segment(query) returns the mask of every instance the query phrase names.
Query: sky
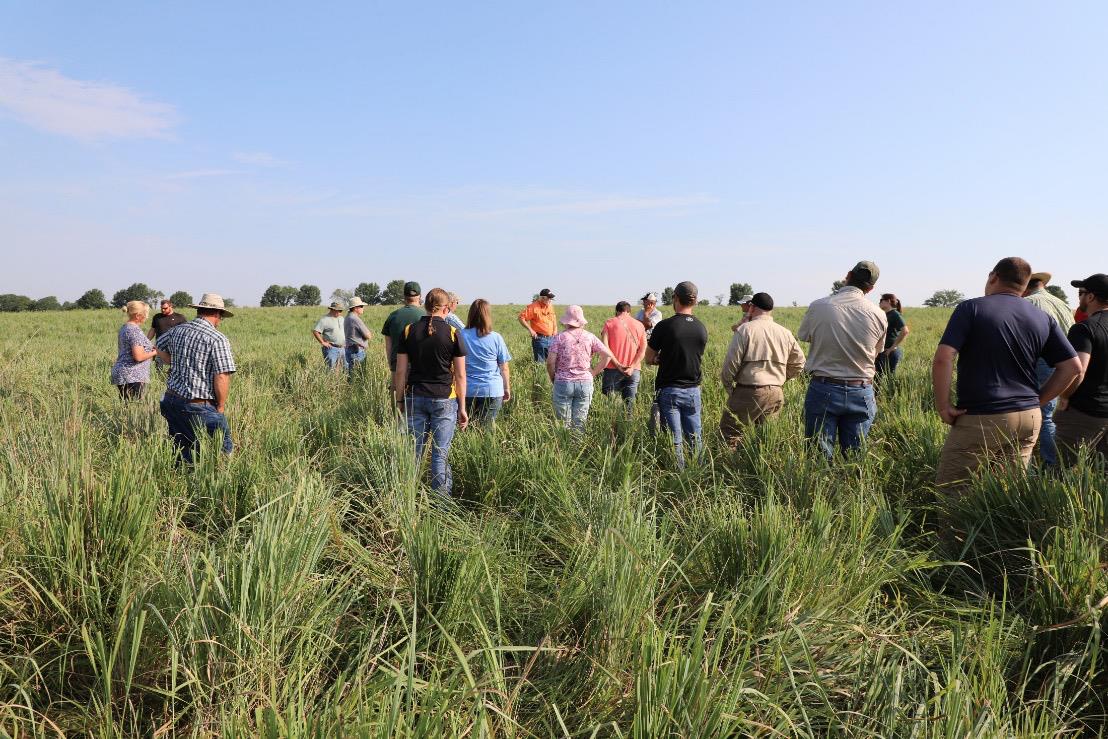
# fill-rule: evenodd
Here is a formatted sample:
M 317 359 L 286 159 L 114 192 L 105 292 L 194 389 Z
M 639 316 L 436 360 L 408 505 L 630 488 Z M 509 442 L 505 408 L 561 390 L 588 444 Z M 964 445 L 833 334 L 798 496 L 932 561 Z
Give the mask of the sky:
M 72 300 L 93 286 L 110 293 L 135 281 L 163 291 L 216 292 L 254 306 L 268 284 L 316 284 L 324 292 L 400 278 L 498 302 L 526 302 L 543 286 L 554 290 L 559 303 L 610 304 L 689 279 L 710 299 L 741 281 L 772 294 L 780 306 L 820 298 L 858 259 L 872 259 L 882 269 L 878 287 L 915 306 L 939 288 L 979 295 L 990 267 L 1002 256 L 1020 255 L 1064 284 L 1108 268 L 1108 145 L 1108 2 L 631 2 L 483 3 L 74 2 L 14 0 L 0 7 L 0 291 Z

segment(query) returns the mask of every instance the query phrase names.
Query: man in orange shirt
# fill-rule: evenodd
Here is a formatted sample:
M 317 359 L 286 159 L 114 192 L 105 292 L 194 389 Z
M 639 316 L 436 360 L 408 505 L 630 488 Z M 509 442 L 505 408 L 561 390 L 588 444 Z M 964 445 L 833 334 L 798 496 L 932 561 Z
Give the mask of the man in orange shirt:
M 630 310 L 631 306 L 627 301 L 620 301 L 615 308 L 615 316 L 604 323 L 600 339 L 612 352 L 618 361 L 625 366 L 626 371 L 618 369 L 610 360 L 603 371 L 602 384 L 602 391 L 605 396 L 619 391 L 627 405 L 628 413 L 632 409 L 640 381 L 641 363 L 645 354 L 647 343 L 646 332 L 642 322 L 632 318 Z
M 555 296 L 549 289 L 544 288 L 539 293 L 535 301 L 528 305 L 519 315 L 519 322 L 531 335 L 534 361 L 545 363 L 548 351 L 557 329 L 555 311 L 552 302 Z

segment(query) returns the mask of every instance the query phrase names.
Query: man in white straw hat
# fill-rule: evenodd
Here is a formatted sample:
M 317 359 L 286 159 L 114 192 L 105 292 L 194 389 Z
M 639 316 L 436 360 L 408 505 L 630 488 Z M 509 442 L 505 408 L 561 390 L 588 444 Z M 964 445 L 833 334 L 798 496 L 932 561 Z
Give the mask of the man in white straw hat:
M 569 305 L 560 319 L 560 323 L 566 327 L 564 331 L 556 335 L 548 350 L 546 361 L 548 375 L 553 384 L 553 406 L 556 418 L 577 432 L 583 432 L 594 390 L 594 378 L 601 374 L 609 362 L 601 361 L 593 368 L 592 359 L 593 354 L 605 357 L 619 372 L 626 372 L 627 368 L 598 337 L 583 329 L 587 322 L 580 306 Z
M 321 347 L 323 357 L 328 368 L 337 372 L 345 366 L 345 351 L 346 341 L 343 321 L 341 316 L 345 306 L 336 299 L 328 307 L 328 314 L 319 319 L 312 330 L 312 334 Z
M 228 338 L 217 330 L 223 318 L 232 316 L 221 296 L 206 292 L 199 302 L 188 306 L 197 310 L 197 317 L 163 334 L 157 341 L 158 356 L 170 367 L 167 379 L 167 390 L 160 403 L 160 410 L 168 425 L 168 430 L 181 458 L 187 465 L 192 463 L 197 443 L 197 432 L 202 429 L 210 435 L 222 432 L 222 451 L 229 454 L 234 446 L 225 413 L 231 378 L 236 369 Z
M 1067 333 L 1074 324 L 1074 317 L 1068 305 L 1046 289 L 1052 277 L 1050 272 L 1035 272 L 1030 276 L 1027 288 L 1023 291 L 1023 297 L 1051 317 L 1057 322 L 1063 333 Z M 1041 407 L 1042 421 L 1038 440 L 1039 452 L 1043 465 L 1054 468 L 1058 462 L 1054 414 L 1058 401 L 1057 397 Z M 1036 362 L 1035 370 L 1040 389 L 1045 386 L 1055 370 L 1040 356 Z
M 355 366 L 365 361 L 368 340 L 373 336 L 361 317 L 366 303 L 359 297 L 355 296 L 352 300 L 343 327 L 346 341 L 345 354 L 348 376 L 352 378 Z

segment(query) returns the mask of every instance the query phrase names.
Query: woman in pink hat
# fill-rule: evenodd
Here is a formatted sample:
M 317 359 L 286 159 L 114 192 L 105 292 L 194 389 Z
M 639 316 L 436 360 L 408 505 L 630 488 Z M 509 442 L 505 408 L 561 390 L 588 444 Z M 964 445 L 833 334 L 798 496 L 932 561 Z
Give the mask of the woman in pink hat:
M 606 346 L 594 335 L 582 328 L 587 322 L 579 305 L 569 305 L 559 321 L 566 329 L 555 337 L 549 349 L 546 361 L 547 372 L 553 383 L 553 406 L 556 417 L 576 432 L 583 432 L 589 410 L 594 389 L 594 378 L 601 374 L 608 361 L 623 372 L 627 370 Z M 598 355 L 603 358 L 595 367 L 591 364 L 593 355 Z

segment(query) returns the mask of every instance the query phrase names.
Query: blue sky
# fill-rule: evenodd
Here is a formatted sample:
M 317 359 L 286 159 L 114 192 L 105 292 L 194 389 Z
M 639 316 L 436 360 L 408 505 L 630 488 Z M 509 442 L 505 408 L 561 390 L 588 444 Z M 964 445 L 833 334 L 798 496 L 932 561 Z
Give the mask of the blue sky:
M 1000 256 L 1022 255 L 1063 282 L 1105 270 L 1108 175 L 1108 5 L 1102 2 L 750 3 L 79 3 L 38 0 L 0 6 L 0 291 L 73 299 L 90 286 L 110 292 L 138 280 L 162 290 L 216 291 L 254 305 L 267 284 L 317 284 L 323 291 L 403 277 L 500 302 L 523 302 L 543 286 L 558 292 L 558 302 L 610 303 L 692 278 L 709 298 L 739 280 L 772 293 L 780 304 L 817 298 L 860 257 L 878 261 L 882 288 L 915 305 L 940 287 L 979 295 L 987 271 Z

